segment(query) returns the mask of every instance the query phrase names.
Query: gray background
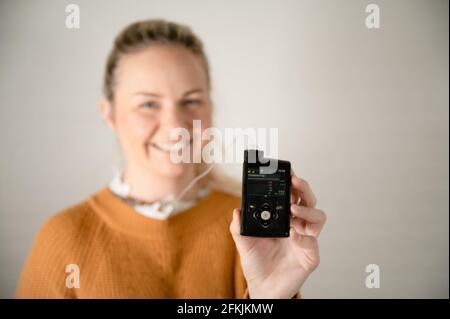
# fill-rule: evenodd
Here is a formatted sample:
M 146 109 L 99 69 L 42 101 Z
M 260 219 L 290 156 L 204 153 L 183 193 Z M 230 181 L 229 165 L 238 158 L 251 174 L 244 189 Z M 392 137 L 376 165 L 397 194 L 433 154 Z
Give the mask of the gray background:
M 67 1 L 0 1 L 0 178 L 0 297 L 13 298 L 18 276 L 33 238 L 45 219 L 66 207 L 84 199 L 107 183 L 120 156 L 113 135 L 101 120 L 98 109 L 103 68 L 113 38 L 123 26 L 138 19 L 162 17 L 191 25 L 205 43 L 212 67 L 216 124 L 220 127 L 279 127 L 280 157 L 291 160 L 295 171 L 310 182 L 318 198 L 318 206 L 327 212 L 329 219 L 320 241 L 322 263 L 302 289 L 305 298 L 407 298 L 428 297 L 448 298 L 448 221 L 448 101 L 448 53 L 448 1 L 375 1 L 381 8 L 381 29 L 371 31 L 365 27 L 365 7 L 370 1 L 165 1 L 71 1 L 81 8 L 81 29 L 66 29 L 65 22 Z M 365 286 L 365 266 L 372 263 L 381 266 L 381 288 L 368 290 Z M 240 164 L 223 166 L 229 173 L 240 177 Z

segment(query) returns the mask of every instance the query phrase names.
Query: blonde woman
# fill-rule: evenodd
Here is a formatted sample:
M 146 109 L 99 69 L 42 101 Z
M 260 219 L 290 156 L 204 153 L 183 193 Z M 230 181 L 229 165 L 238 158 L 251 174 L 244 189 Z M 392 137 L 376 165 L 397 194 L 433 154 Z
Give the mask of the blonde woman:
M 105 187 L 83 202 L 64 210 L 47 221 L 36 238 L 21 275 L 17 291 L 18 298 L 298 298 L 300 288 L 319 263 L 317 238 L 325 222 L 325 213 L 315 208 L 316 200 L 312 191 L 305 181 L 292 175 L 291 237 L 280 239 L 244 237 L 239 234 L 239 197 L 212 187 L 218 181 L 207 177 L 192 186 L 180 200 L 166 201 L 168 197 L 182 193 L 204 169 L 202 165 L 185 163 L 175 164 L 168 156 L 175 146 L 169 135 L 173 129 L 181 127 L 192 132 L 193 120 L 201 120 L 203 130 L 211 125 L 213 105 L 210 95 L 211 85 L 207 58 L 201 41 L 188 27 L 163 20 L 149 20 L 131 24 L 117 36 L 107 62 L 104 80 L 104 98 L 100 104 L 101 114 L 116 135 L 125 159 L 123 170 Z

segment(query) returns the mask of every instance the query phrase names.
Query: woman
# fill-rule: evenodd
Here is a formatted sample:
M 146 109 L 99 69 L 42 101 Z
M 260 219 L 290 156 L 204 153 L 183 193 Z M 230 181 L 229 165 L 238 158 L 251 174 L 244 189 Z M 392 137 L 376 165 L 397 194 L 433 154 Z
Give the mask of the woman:
M 17 297 L 62 298 L 286 298 L 299 297 L 299 290 L 308 276 L 319 264 L 317 237 L 325 223 L 325 213 L 315 208 L 316 200 L 307 183 L 292 173 L 291 237 L 280 239 L 243 237 L 239 233 L 239 198 L 228 193 L 212 189 L 210 181 L 191 184 L 205 169 L 202 164 L 174 163 L 168 154 L 179 146 L 171 140 L 170 135 L 174 128 L 184 128 L 192 133 L 194 120 L 201 120 L 203 130 L 211 125 L 212 109 L 208 63 L 201 41 L 187 27 L 162 20 L 150 20 L 132 24 L 120 33 L 116 39 L 107 63 L 104 81 L 104 98 L 100 104 L 101 114 L 118 138 L 126 160 L 123 171 L 110 184 L 83 202 L 67 209 L 48 220 L 36 238 L 23 270 L 17 290 Z M 166 202 L 167 195 L 184 193 L 182 200 Z

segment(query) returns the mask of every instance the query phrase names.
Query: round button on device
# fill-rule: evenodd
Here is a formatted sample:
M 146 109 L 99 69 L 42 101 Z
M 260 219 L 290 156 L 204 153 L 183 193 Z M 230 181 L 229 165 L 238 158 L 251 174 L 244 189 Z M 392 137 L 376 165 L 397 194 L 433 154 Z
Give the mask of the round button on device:
M 271 213 L 269 211 L 265 210 L 261 212 L 261 216 L 260 214 L 262 220 L 266 221 L 270 219 L 271 217 Z

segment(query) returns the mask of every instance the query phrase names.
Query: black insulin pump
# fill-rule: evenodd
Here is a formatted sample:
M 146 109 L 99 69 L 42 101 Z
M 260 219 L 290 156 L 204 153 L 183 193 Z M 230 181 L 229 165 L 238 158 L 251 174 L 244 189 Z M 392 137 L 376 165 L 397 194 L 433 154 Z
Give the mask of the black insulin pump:
M 289 237 L 290 223 L 290 199 L 291 177 L 291 167 L 290 162 L 276 159 L 263 158 L 263 151 L 255 150 L 244 150 L 242 193 L 241 222 L 240 234 L 245 236 L 266 237 Z

